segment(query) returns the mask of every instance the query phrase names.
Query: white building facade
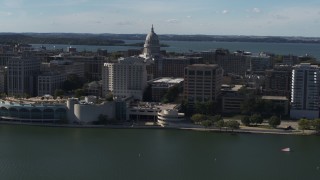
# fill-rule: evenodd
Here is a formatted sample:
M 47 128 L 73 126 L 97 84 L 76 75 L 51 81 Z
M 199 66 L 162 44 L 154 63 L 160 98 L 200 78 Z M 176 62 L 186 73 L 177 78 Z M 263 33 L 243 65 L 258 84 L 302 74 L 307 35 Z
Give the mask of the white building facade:
M 126 58 L 121 58 L 118 63 L 104 63 L 103 72 L 102 82 L 103 90 L 103 97 L 110 92 L 112 93 L 114 97 L 118 97 L 122 98 L 127 97 L 132 97 L 136 99 L 142 100 L 144 90 L 147 84 L 147 74 L 146 65 L 143 58 L 133 57 Z
M 320 68 L 315 65 L 311 65 L 308 63 L 301 63 L 301 64 L 294 66 L 292 72 L 292 79 L 291 100 L 291 104 L 290 117 L 295 119 L 306 118 L 310 119 L 314 119 L 319 117 L 319 108 L 320 76 Z

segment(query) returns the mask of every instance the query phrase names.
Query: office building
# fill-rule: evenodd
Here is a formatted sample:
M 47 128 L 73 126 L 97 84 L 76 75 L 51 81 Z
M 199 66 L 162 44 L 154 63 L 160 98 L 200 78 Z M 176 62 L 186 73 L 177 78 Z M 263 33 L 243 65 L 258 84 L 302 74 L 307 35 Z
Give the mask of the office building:
M 204 102 L 211 101 L 216 102 L 218 97 L 220 94 L 223 75 L 223 70 L 219 65 L 215 64 L 211 65 L 203 64 L 193 64 L 185 68 L 185 73 L 184 80 L 185 78 L 184 87 L 184 97 L 185 99 L 191 107 L 197 102 Z
M 292 70 L 292 66 L 288 65 L 275 65 L 274 69 L 270 69 L 265 71 L 265 83 L 264 94 L 270 96 L 285 96 L 290 99 L 291 86 Z
M 12 57 L 8 62 L 7 86 L 8 90 L 8 95 L 10 96 L 14 96 L 27 94 L 31 96 L 35 96 L 36 94 L 37 77 L 40 71 L 40 62 L 39 60 L 32 57 Z
M 48 95 L 52 95 L 53 96 L 56 89 L 61 89 L 64 81 L 66 80 L 66 74 L 63 74 L 51 72 L 47 72 L 38 76 L 38 96 Z

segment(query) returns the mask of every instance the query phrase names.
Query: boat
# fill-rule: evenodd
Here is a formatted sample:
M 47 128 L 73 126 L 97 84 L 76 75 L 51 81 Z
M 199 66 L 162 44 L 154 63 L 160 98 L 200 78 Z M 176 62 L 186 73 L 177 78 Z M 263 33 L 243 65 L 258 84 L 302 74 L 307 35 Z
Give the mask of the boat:
M 291 151 L 290 148 L 284 148 L 282 149 L 281 150 L 281 151 L 286 152 L 290 152 Z

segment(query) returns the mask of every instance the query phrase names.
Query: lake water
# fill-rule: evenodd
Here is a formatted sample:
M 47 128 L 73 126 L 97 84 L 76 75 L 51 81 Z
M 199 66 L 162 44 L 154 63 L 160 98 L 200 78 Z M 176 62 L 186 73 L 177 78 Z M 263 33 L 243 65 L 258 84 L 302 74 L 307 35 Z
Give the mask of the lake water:
M 160 48 L 169 52 L 189 52 L 190 50 L 195 51 L 205 51 L 214 49 L 219 48 L 224 48 L 228 49 L 232 52 L 238 50 L 242 50 L 251 52 L 255 53 L 264 52 L 269 52 L 282 55 L 286 55 L 290 54 L 299 56 L 303 56 L 307 54 L 315 57 L 320 60 L 320 44 L 304 43 L 270 43 L 238 42 L 226 42 L 204 41 L 161 41 L 162 44 L 167 44 L 170 46 L 166 47 Z M 88 50 L 89 51 L 95 51 L 98 49 L 106 49 L 110 52 L 119 51 L 125 51 L 128 49 L 139 49 L 139 47 L 125 46 L 99 46 L 77 45 L 72 45 L 72 47 L 76 47 L 78 51 Z M 60 45 L 44 44 L 48 49 L 61 48 L 65 49 L 71 45 Z M 127 40 L 126 43 L 133 43 L 142 42 L 144 41 L 131 40 Z M 33 47 L 40 47 L 40 44 L 34 44 Z
M 48 180 L 65 179 L 120 179 L 140 180 L 145 179 L 204 180 L 208 179 L 227 180 L 282 180 L 286 179 L 299 180 L 320 180 L 320 136 L 297 136 L 275 135 L 241 134 L 234 135 L 221 133 L 174 130 L 146 129 L 87 129 L 20 126 L 0 125 L 0 179 L 44 179 Z M 280 152 L 283 147 L 290 147 L 294 152 Z

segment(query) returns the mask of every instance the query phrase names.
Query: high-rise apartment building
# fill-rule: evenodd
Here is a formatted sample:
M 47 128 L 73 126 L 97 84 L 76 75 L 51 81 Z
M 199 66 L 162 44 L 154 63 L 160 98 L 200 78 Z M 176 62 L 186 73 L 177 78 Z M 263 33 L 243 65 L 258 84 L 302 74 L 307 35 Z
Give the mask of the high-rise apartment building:
M 204 102 L 211 101 L 216 102 L 219 95 L 220 95 L 223 75 L 223 69 L 219 66 L 216 64 L 206 65 L 208 64 L 193 64 L 185 68 L 185 73 L 184 80 L 185 78 L 184 87 L 184 97 L 187 101 L 190 107 L 191 105 L 191 107 L 197 102 Z
M 291 100 L 291 104 L 290 117 L 295 119 L 304 118 L 313 119 L 319 117 L 319 104 L 320 82 L 320 68 L 315 65 L 311 65 L 308 63 L 301 63 L 301 64 L 294 66 L 292 72 L 292 81 Z
M 119 59 L 119 63 L 105 63 L 102 71 L 103 73 L 102 79 L 103 89 L 103 96 L 105 96 L 108 92 L 112 92 L 114 97 L 132 97 L 136 99 L 142 100 L 144 90 L 147 84 L 147 76 L 146 65 L 143 58 L 131 57 L 127 57 L 129 58 L 125 58 Z

